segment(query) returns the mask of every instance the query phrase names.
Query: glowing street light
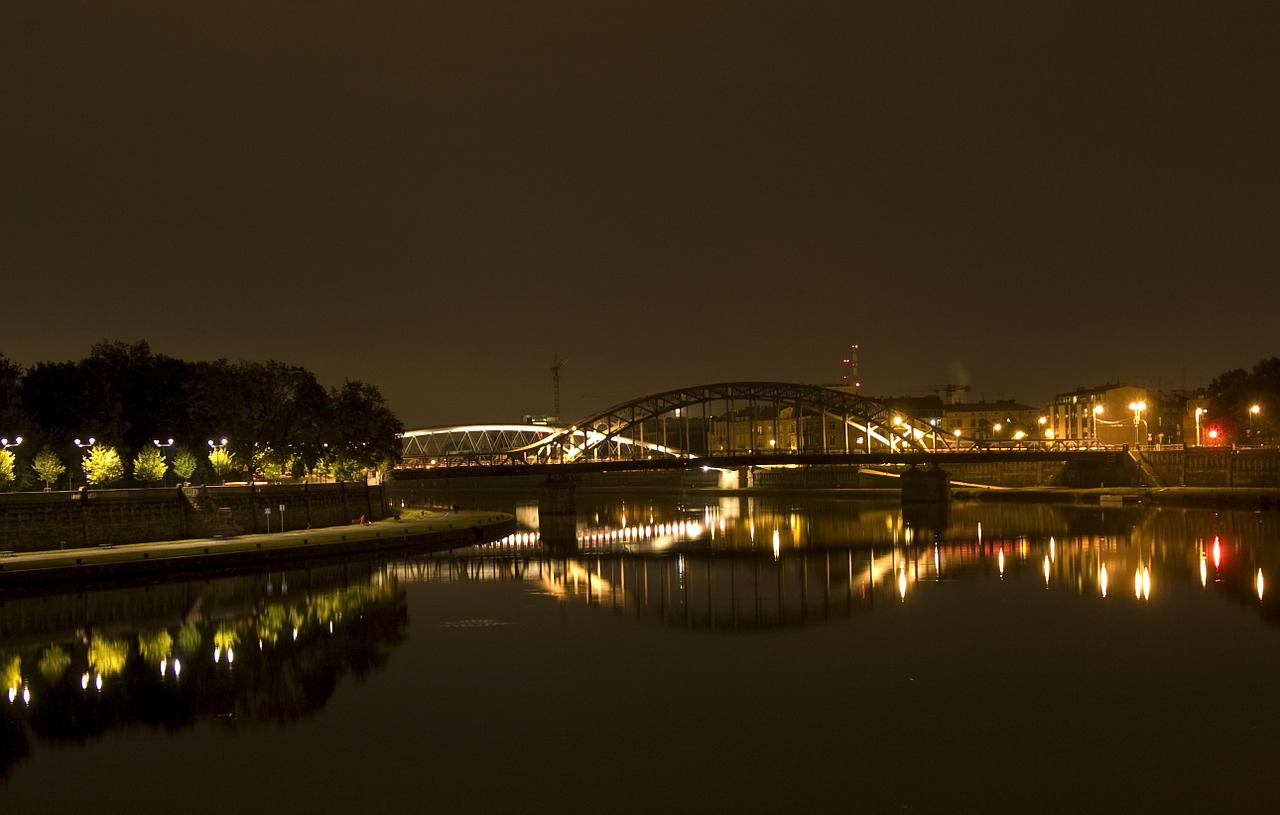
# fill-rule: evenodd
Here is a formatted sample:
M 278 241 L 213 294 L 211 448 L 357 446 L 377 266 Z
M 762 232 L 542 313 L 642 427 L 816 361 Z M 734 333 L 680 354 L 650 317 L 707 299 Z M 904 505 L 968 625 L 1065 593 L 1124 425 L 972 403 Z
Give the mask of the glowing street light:
M 1249 409 L 1248 417 L 1249 421 L 1249 427 L 1250 443 L 1253 443 L 1254 429 L 1254 417 L 1260 414 L 1260 404 L 1253 404 Z
M 1200 407 L 1195 407 L 1196 446 L 1202 446 L 1201 425 L 1201 416 L 1207 414 L 1207 409 Z
M 87 442 L 82 442 L 82 440 L 78 438 L 74 439 L 75 447 L 88 451 L 97 443 L 94 437 L 89 437 Z M 68 482 L 68 488 L 71 489 L 71 471 L 67 470 Z M 87 474 L 86 476 L 86 487 L 87 485 Z
M 0 445 L 6 450 L 19 445 L 23 442 L 23 438 L 20 436 L 16 436 L 12 442 L 6 438 L 0 438 Z
M 1130 402 L 1128 407 L 1134 411 L 1135 443 L 1138 447 L 1141 447 L 1141 442 L 1139 434 L 1139 428 L 1142 421 L 1141 414 L 1147 407 L 1144 401 Z
M 170 438 L 164 442 L 158 439 L 153 439 L 153 444 L 160 449 L 162 454 L 164 453 L 164 449 L 170 447 L 174 444 L 174 438 Z M 168 471 L 166 466 L 162 476 L 165 484 L 167 484 L 167 477 Z
M 1098 438 L 1098 421 L 1100 414 L 1104 412 L 1104 405 L 1100 404 L 1094 406 L 1092 410 L 1093 424 L 1093 437 L 1096 441 Z

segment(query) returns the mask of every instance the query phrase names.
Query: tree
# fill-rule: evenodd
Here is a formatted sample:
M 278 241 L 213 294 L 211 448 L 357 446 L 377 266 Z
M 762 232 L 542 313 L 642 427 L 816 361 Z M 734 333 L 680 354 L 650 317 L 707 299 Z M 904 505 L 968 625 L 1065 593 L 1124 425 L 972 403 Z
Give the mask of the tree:
M 44 447 L 35 458 L 32 466 L 38 478 L 46 483 L 46 491 L 50 489 L 51 485 L 57 482 L 66 469 L 57 454 L 48 447 Z
M 87 482 L 95 486 L 105 486 L 120 480 L 124 477 L 124 466 L 117 450 L 109 445 L 99 444 L 91 448 L 83 457 L 83 467 Z
M 194 453 L 188 448 L 184 446 L 179 446 L 174 455 L 172 466 L 173 472 L 181 479 L 185 482 L 189 482 L 198 466 L 198 460 Z
M 6 449 L 0 450 L 0 490 L 7 490 L 12 489 L 15 479 L 15 457 L 13 453 Z
M 215 475 L 220 481 L 225 482 L 229 476 L 237 472 L 237 464 L 234 455 L 222 447 L 215 447 L 209 454 L 208 459 Z
M 1276 413 L 1280 408 L 1280 358 L 1273 357 L 1259 362 L 1249 371 L 1239 368 L 1227 371 L 1215 378 L 1208 387 L 1209 413 L 1212 422 L 1233 442 L 1265 443 L 1272 435 Z M 1256 412 L 1252 410 L 1254 405 L 1259 406 Z
M 136 456 L 133 463 L 134 478 L 145 483 L 157 483 L 163 479 L 168 469 L 167 461 L 159 449 L 153 446 L 145 446 Z
M 21 406 L 21 384 L 23 372 L 20 366 L 0 354 L 0 435 L 16 435 L 25 433 L 28 423 Z
M 336 481 L 352 481 L 361 480 L 366 468 L 362 463 L 350 457 L 339 454 L 334 457 L 332 464 L 333 475 Z
M 338 468 L 340 460 L 346 459 L 356 462 L 361 470 L 375 468 L 384 461 L 397 461 L 401 453 L 399 434 L 403 432 L 403 426 L 386 405 L 377 387 L 362 382 L 347 380 L 342 387 L 333 389 L 330 394 L 331 412 L 326 434 L 333 466 Z

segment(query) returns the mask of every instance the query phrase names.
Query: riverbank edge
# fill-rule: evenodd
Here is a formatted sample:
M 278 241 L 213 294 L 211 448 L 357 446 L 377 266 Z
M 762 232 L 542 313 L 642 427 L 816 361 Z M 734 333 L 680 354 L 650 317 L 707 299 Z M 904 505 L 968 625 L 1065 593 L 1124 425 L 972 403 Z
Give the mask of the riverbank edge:
M 427 552 L 499 540 L 516 530 L 515 516 L 496 511 L 458 510 L 433 513 L 430 517 L 412 520 L 388 519 L 371 523 L 227 537 L 98 546 L 88 548 L 0 554 L 0 591 L 53 584 L 90 583 L 126 577 L 171 576 L 299 564 L 354 555 L 381 553 L 402 549 Z

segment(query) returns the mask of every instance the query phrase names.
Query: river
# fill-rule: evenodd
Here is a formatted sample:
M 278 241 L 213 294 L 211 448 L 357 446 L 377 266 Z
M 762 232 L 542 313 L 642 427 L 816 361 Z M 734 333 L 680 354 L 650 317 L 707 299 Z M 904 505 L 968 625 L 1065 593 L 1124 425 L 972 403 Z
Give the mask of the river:
M 695 492 L 577 491 L 568 514 L 552 516 L 531 492 L 427 493 L 417 486 L 397 498 L 409 504 L 454 504 L 514 512 L 523 529 L 502 542 L 450 552 L 353 561 L 316 568 L 0 599 L 0 802 L 31 812 L 118 811 L 125 806 L 189 812 L 478 812 L 831 811 L 916 812 L 1275 811 L 1274 768 L 1280 760 L 1280 581 L 1280 514 L 1118 506 L 975 503 L 906 516 L 894 500 L 800 493 L 730 497 Z

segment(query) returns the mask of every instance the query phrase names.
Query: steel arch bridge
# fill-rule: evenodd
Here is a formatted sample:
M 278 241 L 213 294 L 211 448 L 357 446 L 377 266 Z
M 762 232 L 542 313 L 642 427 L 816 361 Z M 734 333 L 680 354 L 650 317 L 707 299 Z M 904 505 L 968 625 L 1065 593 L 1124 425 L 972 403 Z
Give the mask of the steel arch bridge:
M 471 464 L 563 463 L 677 458 L 759 456 L 764 454 L 926 452 L 942 452 L 972 449 L 975 441 L 947 434 L 935 426 L 869 398 L 822 386 L 772 382 L 731 382 L 671 390 L 625 402 L 564 428 L 541 425 L 472 426 L 411 431 L 403 434 L 405 467 Z

